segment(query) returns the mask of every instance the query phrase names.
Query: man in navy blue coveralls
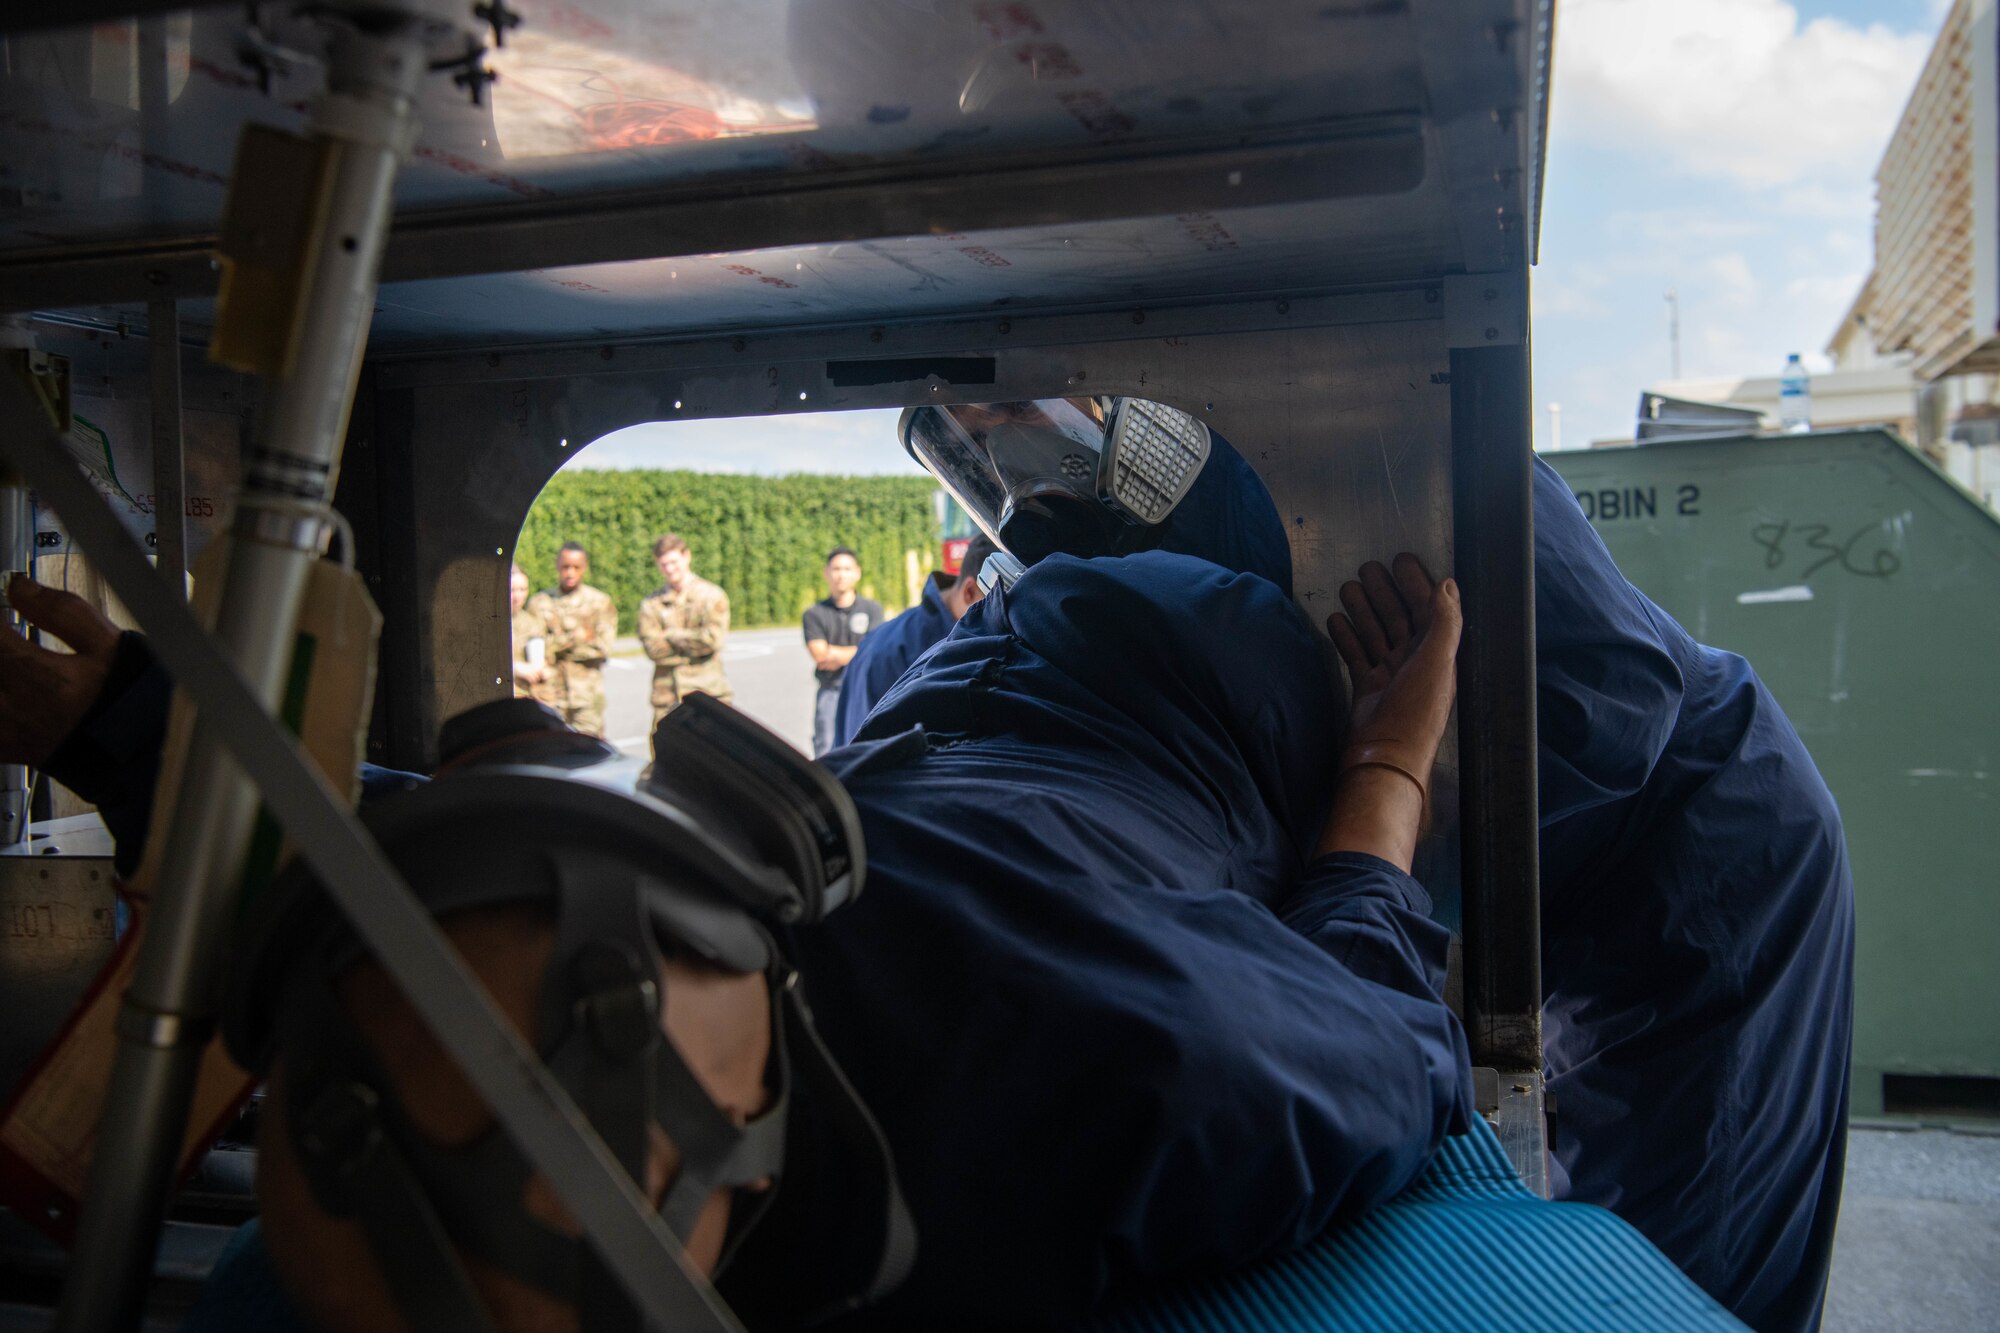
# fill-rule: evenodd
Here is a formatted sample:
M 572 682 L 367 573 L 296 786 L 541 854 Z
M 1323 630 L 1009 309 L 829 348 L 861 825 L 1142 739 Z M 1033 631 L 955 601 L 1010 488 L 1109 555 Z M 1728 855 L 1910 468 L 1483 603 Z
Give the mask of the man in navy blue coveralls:
M 1041 1327 L 1185 1276 L 1226 1271 L 1290 1248 L 1400 1192 L 1471 1111 L 1464 1037 L 1441 999 L 1447 940 L 1420 885 L 1389 862 L 1353 852 L 1314 856 L 1336 769 L 1341 717 L 1322 639 L 1291 600 L 1289 551 L 1269 499 L 1241 459 L 1219 447 L 1160 550 L 1108 560 L 1051 556 L 978 605 L 888 693 L 850 745 L 823 757 L 855 798 L 869 849 L 869 892 L 796 942 L 822 1030 L 889 1137 L 920 1236 L 918 1263 L 905 1287 L 855 1326 L 936 1328 L 942 1314 L 996 1328 Z
M 990 1273 L 967 1304 L 996 1312 L 1254 1258 L 1385 1197 L 1408 1180 L 1462 1100 L 1443 1035 L 1422 1005 L 1397 1007 L 1300 953 L 1316 922 L 1374 898 L 1379 942 L 1400 933 L 1408 994 L 1439 961 L 1420 889 L 1386 870 L 1302 859 L 1325 799 L 1337 719 L 1316 643 L 1290 601 L 1290 553 L 1262 482 L 1219 438 L 1206 472 L 1170 523 L 1165 553 L 1087 562 L 1052 557 L 973 613 L 880 702 L 852 749 L 829 756 L 863 809 L 871 852 L 871 894 L 805 946 L 825 1027 L 891 1135 L 927 1248 L 906 1300 L 926 1300 L 925 1273 Z M 1851 989 L 1851 891 L 1836 808 L 1795 733 L 1743 659 L 1698 645 L 1624 580 L 1558 477 L 1535 464 L 1544 968 L 1558 1195 L 1611 1207 L 1754 1328 L 1803 1330 L 1818 1322 L 1843 1165 Z M 880 767 L 869 745 L 921 724 L 931 745 L 919 760 Z M 1026 1122 L 1036 1161 L 979 1146 L 1020 1142 Z

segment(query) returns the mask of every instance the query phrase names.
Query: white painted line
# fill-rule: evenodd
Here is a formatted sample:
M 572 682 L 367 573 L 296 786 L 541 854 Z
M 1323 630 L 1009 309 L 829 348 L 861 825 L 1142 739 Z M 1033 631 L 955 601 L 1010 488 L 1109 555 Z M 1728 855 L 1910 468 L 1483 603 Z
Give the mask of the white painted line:
M 1748 605 L 1775 603 L 1809 602 L 1815 599 L 1812 589 L 1804 584 L 1761 591 L 1750 591 L 1738 594 L 1736 598 L 1737 604 Z
M 753 659 L 772 655 L 774 649 L 766 645 L 732 643 L 725 646 L 721 654 L 725 661 Z

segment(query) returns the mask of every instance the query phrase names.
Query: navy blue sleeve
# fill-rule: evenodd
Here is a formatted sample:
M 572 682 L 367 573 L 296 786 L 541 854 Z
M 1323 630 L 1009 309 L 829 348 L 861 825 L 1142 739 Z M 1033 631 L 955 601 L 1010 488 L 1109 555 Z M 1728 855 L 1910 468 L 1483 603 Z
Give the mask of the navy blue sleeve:
M 1155 1279 L 1201 1270 L 1224 1271 L 1291 1248 L 1394 1197 L 1419 1175 L 1446 1134 L 1463 1131 L 1472 1113 L 1469 1061 L 1462 1029 L 1442 998 L 1449 932 L 1428 918 L 1429 900 L 1416 881 L 1378 858 L 1343 853 L 1313 862 L 1271 930 L 1267 912 L 1237 895 L 1187 897 L 1181 961 L 1190 984 L 1173 1027 L 1181 1069 L 1129 1070 L 1159 1080 L 1161 1092 L 1177 1108 L 1115 1235 L 1106 1268 Z M 1283 946 L 1286 929 L 1308 949 Z
M 1318 858 L 1308 869 L 1300 887 L 1278 914 L 1287 925 L 1328 952 L 1356 975 L 1419 1000 L 1443 1004 L 1449 932 L 1431 918 L 1432 902 L 1415 878 L 1382 859 L 1363 853 L 1335 853 Z
M 836 706 L 834 733 L 834 745 L 842 746 L 851 742 L 870 712 L 876 699 L 894 682 L 894 678 L 878 683 L 876 679 L 875 660 L 881 654 L 870 650 L 881 646 L 876 635 L 872 634 L 862 639 L 843 676 L 840 697 Z
M 1227 1273 L 1294 1248 L 1402 1192 L 1470 1112 L 1465 1038 L 1439 993 L 1449 935 L 1422 914 L 1423 891 L 1380 861 L 1348 857 L 1315 861 L 1280 915 L 1238 891 L 1167 890 L 1119 883 L 1106 861 L 1067 872 L 1035 846 L 996 848 L 985 829 L 932 826 L 864 801 L 870 849 L 885 853 L 867 894 L 797 940 L 823 1031 L 888 1133 L 923 1242 L 914 1274 L 871 1327 L 934 1327 L 938 1310 L 979 1308 L 993 1327 L 1036 1327 L 1078 1318 L 1103 1300 L 1198 1276 Z M 988 897 L 933 889 L 947 864 L 960 867 L 956 885 L 994 880 L 1008 891 Z M 922 875 L 905 880 L 891 862 L 898 843 L 923 841 Z
M 46 772 L 85 800 L 96 805 L 115 842 L 114 868 L 120 877 L 128 877 L 138 868 L 152 807 L 173 687 L 142 635 L 129 631 L 121 635 L 109 676 L 90 710 L 43 765 Z

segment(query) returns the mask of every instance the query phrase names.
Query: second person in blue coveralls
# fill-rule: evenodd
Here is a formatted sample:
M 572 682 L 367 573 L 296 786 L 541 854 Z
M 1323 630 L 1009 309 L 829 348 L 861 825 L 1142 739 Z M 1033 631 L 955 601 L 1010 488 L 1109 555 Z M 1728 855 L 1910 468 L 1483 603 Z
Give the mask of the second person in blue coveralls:
M 874 705 L 914 661 L 948 633 L 968 609 L 984 597 L 978 585 L 979 572 L 994 545 L 982 534 L 969 540 L 957 575 L 933 573 L 926 581 L 920 603 L 885 623 L 862 640 L 844 674 L 835 715 L 835 745 L 848 744 Z

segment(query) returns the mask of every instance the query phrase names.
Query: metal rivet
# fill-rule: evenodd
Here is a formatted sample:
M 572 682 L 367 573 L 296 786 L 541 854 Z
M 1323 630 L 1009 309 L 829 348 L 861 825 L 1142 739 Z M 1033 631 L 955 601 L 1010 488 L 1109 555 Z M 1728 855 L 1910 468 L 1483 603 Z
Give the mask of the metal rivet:
M 1276 303 L 1275 308 L 1277 313 L 1284 314 L 1289 312 L 1290 307 L 1288 301 L 1281 300 Z
M 884 331 L 879 328 L 871 329 L 868 335 L 868 340 L 872 343 L 881 343 L 884 339 Z
M 1489 327 L 1485 331 L 1485 338 L 1488 340 L 1496 340 L 1498 336 L 1498 332 L 1497 328 Z
M 731 350 L 739 353 L 745 350 L 747 344 L 743 338 L 739 337 L 732 337 L 729 344 Z
M 601 359 L 610 360 L 614 358 L 614 349 L 610 347 L 603 347 L 600 352 Z
M 996 326 L 996 330 L 1000 335 L 1005 335 L 1011 333 L 1011 321 L 1002 319 Z
M 1136 325 L 1144 324 L 1145 320 L 1145 316 L 1143 311 L 1134 311 L 1131 316 L 1131 322 Z
M 1440 299 L 1439 291 L 1435 288 L 1427 288 L 1424 293 L 1424 299 L 1427 304 L 1436 304 Z

